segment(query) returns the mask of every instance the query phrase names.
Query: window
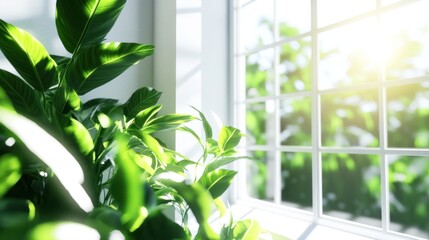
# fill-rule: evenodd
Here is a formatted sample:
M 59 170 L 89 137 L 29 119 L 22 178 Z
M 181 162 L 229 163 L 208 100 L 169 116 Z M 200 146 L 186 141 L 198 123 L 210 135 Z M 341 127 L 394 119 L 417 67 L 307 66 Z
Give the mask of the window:
M 246 130 L 245 152 L 253 158 L 240 166 L 243 173 L 238 199 L 252 201 L 312 215 L 316 219 L 327 219 L 371 229 L 394 236 L 420 237 L 429 238 L 429 132 L 429 32 L 428 1 L 407 0 L 235 0 L 233 9 L 234 49 L 234 111 L 237 124 Z

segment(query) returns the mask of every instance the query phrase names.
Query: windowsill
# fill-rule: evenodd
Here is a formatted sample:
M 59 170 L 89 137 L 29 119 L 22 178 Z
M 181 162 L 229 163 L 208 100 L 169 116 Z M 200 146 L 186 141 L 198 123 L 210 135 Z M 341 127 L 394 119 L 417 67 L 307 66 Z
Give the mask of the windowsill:
M 345 239 L 350 240 L 360 240 L 383 239 L 395 240 L 416 239 L 423 239 L 416 237 L 392 233 L 386 233 L 379 229 L 368 227 L 364 227 L 340 221 L 334 221 L 328 218 L 319 219 L 316 223 L 311 215 L 293 211 L 286 213 L 275 208 L 257 208 L 254 203 L 243 201 L 239 201 L 230 207 L 234 222 L 240 219 L 253 219 L 258 221 L 261 227 L 266 233 L 261 235 L 260 239 L 285 240 L 293 239 L 304 240 L 317 240 L 322 239 L 341 240 Z M 221 226 L 229 221 L 230 216 L 228 215 L 221 218 L 213 216 L 211 223 L 216 230 L 220 230 Z

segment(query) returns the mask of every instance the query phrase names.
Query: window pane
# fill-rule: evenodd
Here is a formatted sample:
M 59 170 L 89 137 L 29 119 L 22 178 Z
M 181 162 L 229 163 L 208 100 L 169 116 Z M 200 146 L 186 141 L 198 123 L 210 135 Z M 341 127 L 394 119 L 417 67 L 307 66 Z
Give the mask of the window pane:
M 381 193 L 380 170 L 380 161 L 378 155 L 359 155 L 337 154 L 322 154 L 323 202 L 324 214 L 335 217 L 358 222 L 372 226 L 381 227 L 381 220 L 380 197 Z
M 390 196 L 390 205 L 391 229 L 399 232 L 413 235 L 428 239 L 429 237 L 429 227 L 428 223 L 429 215 L 429 159 L 425 157 L 393 156 L 389 156 L 389 184 L 391 193 Z
M 354 91 L 337 94 L 325 94 L 321 96 L 321 119 L 322 145 L 326 146 L 345 147 L 350 146 L 375 147 L 379 145 L 378 108 L 378 93 L 377 89 L 368 89 L 366 90 Z
M 317 0 L 318 18 L 318 26 L 320 27 L 328 25 L 363 13 L 367 11 L 374 10 L 376 6 L 376 0 Z
M 248 50 L 265 45 L 265 44 L 272 43 L 274 38 L 273 29 L 273 0 L 255 0 L 244 6 L 240 14 L 240 26 L 239 24 L 240 33 L 239 37 L 240 41 L 240 45 L 244 47 L 245 50 Z
M 340 86 L 349 85 L 353 83 L 358 83 L 375 81 L 379 80 L 381 61 L 381 52 L 377 42 L 377 31 L 375 18 L 371 18 L 343 26 L 320 34 L 320 63 L 318 75 L 320 88 L 325 89 Z
M 429 82 L 422 84 L 413 84 L 388 88 L 387 93 L 388 128 L 388 143 L 389 147 L 420 148 L 429 148 Z
M 282 145 L 310 146 L 311 146 L 312 142 L 311 135 L 311 97 L 300 97 L 298 98 L 292 98 L 288 99 L 280 100 L 280 107 L 281 127 L 280 140 Z
M 311 0 L 298 0 L 300 1 L 292 0 L 277 0 L 276 6 L 276 10 L 277 16 L 279 23 L 279 34 L 280 38 L 291 37 L 310 31 L 311 23 Z
M 402 0 L 381 0 L 383 6 L 386 5 L 388 5 L 394 3 L 400 2 Z
M 385 39 L 384 47 L 386 63 L 386 79 L 409 78 L 416 77 L 429 74 L 429 47 L 427 43 L 429 42 L 429 19 L 427 16 L 427 9 L 429 9 L 429 1 L 420 1 L 417 3 L 391 11 L 382 16 L 382 25 L 383 35 Z
M 311 211 L 312 205 L 312 159 L 311 154 L 307 153 L 282 153 L 281 164 L 282 188 L 281 197 L 282 195 L 282 201 L 284 204 L 306 209 Z
M 275 133 L 275 129 L 274 106 L 274 102 L 272 101 L 265 102 L 251 103 L 247 105 L 246 114 L 246 140 L 248 145 L 263 145 L 270 144 L 274 145 Z
M 283 44 L 280 48 L 280 61 L 278 69 L 280 76 L 280 83 L 281 93 L 287 93 L 299 91 L 310 90 L 311 88 L 311 43 L 310 38 L 305 38 L 297 41 L 293 41 L 289 43 Z
M 246 57 L 246 97 L 251 98 L 265 96 L 274 94 L 275 87 L 274 86 L 274 49 L 270 49 L 262 51 L 250 55 Z
M 274 166 L 274 157 L 272 153 L 264 151 L 250 151 L 246 154 L 253 159 L 247 161 L 247 188 L 248 196 L 254 198 L 260 199 L 262 200 L 273 201 L 274 193 L 274 183 L 273 185 L 274 178 L 273 174 L 269 172 Z

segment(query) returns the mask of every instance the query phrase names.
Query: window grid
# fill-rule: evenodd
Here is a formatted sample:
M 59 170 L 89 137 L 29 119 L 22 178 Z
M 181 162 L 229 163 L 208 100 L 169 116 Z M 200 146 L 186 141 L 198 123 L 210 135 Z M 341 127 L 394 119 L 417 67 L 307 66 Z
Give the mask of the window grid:
M 240 0 L 236 0 L 233 8 L 234 22 L 233 32 L 235 49 L 233 55 L 235 60 L 233 73 L 234 79 L 239 79 L 238 84 L 235 80 L 234 111 L 234 116 L 239 126 L 245 127 L 245 118 L 246 104 L 271 101 L 275 102 L 274 118 L 275 122 L 275 144 L 261 145 L 247 145 L 244 150 L 274 152 L 275 160 L 274 169 L 275 179 L 274 184 L 275 190 L 273 204 L 281 205 L 281 152 L 305 152 L 312 153 L 312 170 L 313 178 L 312 182 L 313 204 L 312 214 L 314 222 L 324 222 L 320 219 L 332 219 L 338 222 L 345 222 L 350 225 L 363 226 L 360 224 L 328 216 L 323 214 L 322 169 L 322 153 L 370 154 L 379 155 L 380 159 L 381 199 L 381 228 L 363 225 L 367 229 L 380 230 L 386 234 L 394 234 L 391 236 L 408 236 L 390 230 L 389 182 L 388 178 L 389 166 L 388 155 L 429 156 L 429 149 L 394 148 L 388 147 L 387 136 L 387 111 L 386 107 L 387 101 L 386 91 L 388 87 L 397 86 L 414 83 L 421 83 L 429 81 L 429 76 L 398 79 L 386 81 L 385 67 L 381 66 L 379 81 L 362 83 L 325 89 L 319 89 L 318 82 L 319 50 L 319 34 L 375 15 L 377 22 L 377 31 L 380 27 L 382 13 L 420 1 L 416 0 L 402 1 L 382 7 L 381 0 L 376 0 L 376 9 L 323 27 L 317 27 L 317 0 L 311 0 L 311 28 L 310 32 L 301 33 L 293 37 L 283 38 L 278 37 L 278 28 L 274 32 L 274 42 L 246 51 L 240 44 L 239 26 L 240 16 L 240 9 L 257 0 L 251 0 L 240 6 Z M 321 139 L 321 95 L 358 89 L 378 89 L 378 97 L 379 147 L 323 147 Z M 311 78 L 312 85 L 311 90 L 298 92 L 280 93 L 280 84 L 278 67 L 280 63 L 278 47 L 283 44 L 302 39 L 311 36 L 311 67 L 312 71 Z M 279 108 L 281 99 L 290 99 L 295 97 L 311 97 L 312 107 L 311 128 L 312 146 L 285 146 L 280 144 L 279 133 L 281 129 Z M 275 91 L 273 95 L 256 97 L 248 99 L 241 89 L 245 89 L 245 57 L 268 49 L 274 49 L 274 81 Z M 273 20 L 274 26 L 278 26 L 275 2 L 274 0 Z M 246 174 L 242 174 L 238 184 L 244 184 Z M 251 199 L 249 201 L 264 205 L 265 201 Z M 239 191 L 236 196 L 239 200 L 243 192 Z M 307 211 L 291 210 L 308 215 Z

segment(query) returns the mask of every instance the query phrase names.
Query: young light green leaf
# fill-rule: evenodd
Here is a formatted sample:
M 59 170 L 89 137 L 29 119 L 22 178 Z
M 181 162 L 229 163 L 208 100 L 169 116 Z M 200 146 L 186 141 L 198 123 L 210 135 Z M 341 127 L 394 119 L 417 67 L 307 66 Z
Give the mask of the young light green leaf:
M 118 204 L 118 209 L 122 212 L 121 221 L 128 227 L 131 232 L 135 231 L 143 222 L 148 214 L 147 210 L 144 206 L 144 189 L 143 185 L 144 183 L 141 178 L 141 169 L 136 165 L 136 161 L 140 158 L 135 152 L 127 147 L 128 138 L 123 135 L 118 135 L 116 139 L 118 143 L 118 151 L 115 160 L 117 166 L 117 170 L 112 180 L 111 187 L 111 191 Z
M 210 124 L 207 120 L 204 114 L 200 111 L 194 107 L 191 107 L 199 113 L 201 120 L 203 124 L 204 131 L 205 133 L 206 139 L 211 138 L 212 138 L 213 132 L 212 134 L 212 129 Z
M 105 38 L 107 34 L 111 29 L 116 21 L 126 2 L 126 0 L 76 0 L 72 1 L 66 0 L 57 0 L 56 9 L 56 23 L 58 34 L 65 48 L 71 53 L 75 53 L 81 48 L 85 48 L 92 45 L 101 43 Z
M 226 152 L 236 147 L 241 139 L 242 135 L 239 129 L 229 126 L 223 126 L 219 134 L 218 141 L 219 147 L 222 152 Z
M 162 93 L 152 88 L 144 87 L 135 91 L 132 95 L 127 101 L 124 105 L 124 113 L 129 121 L 132 118 L 136 117 L 137 114 L 144 110 L 157 104 L 158 101 L 161 96 Z
M 126 43 L 113 42 L 109 43 L 104 43 L 81 50 L 72 61 L 67 69 L 66 75 L 72 88 L 80 95 L 84 94 L 114 79 L 127 69 L 149 55 L 153 54 L 154 47 L 150 45 L 144 45 L 133 43 Z
M 218 159 L 217 159 L 206 166 L 204 173 L 207 174 L 212 171 L 214 171 L 225 165 L 229 164 L 235 161 L 242 159 L 250 159 L 247 157 L 243 156 L 240 156 L 236 157 L 226 157 Z
M 202 175 L 198 182 L 209 191 L 213 198 L 214 199 L 215 199 L 221 196 L 228 188 L 231 184 L 234 178 L 237 173 L 236 171 L 223 169 L 219 169 L 214 171 L 209 172 L 206 174 Z
M 137 129 L 141 129 L 142 128 L 159 112 L 162 107 L 162 105 L 154 105 L 143 110 L 136 115 L 138 116 L 135 116 L 135 120 L 134 122 Z
M 58 78 L 56 74 L 56 63 L 50 56 L 46 50 L 40 42 L 27 32 L 1 20 L 0 21 L 0 48 L 4 55 L 28 84 L 38 91 L 45 91 L 58 82 Z
M 194 116 L 183 114 L 167 114 L 156 118 L 150 121 L 143 127 L 143 131 L 147 133 L 151 133 L 155 132 L 168 130 L 175 129 L 185 123 L 192 121 L 196 119 Z
M 256 240 L 261 232 L 261 228 L 258 222 L 254 220 L 240 220 L 242 221 L 238 221 L 234 227 L 233 232 L 234 239 L 247 240 Z
M 8 95 L 13 102 L 15 109 L 22 114 L 34 116 L 39 116 L 44 114 L 40 101 L 39 97 L 36 91 L 31 88 L 30 86 L 17 76 L 9 72 L 0 69 L 0 85 L 8 94 Z
M 168 158 L 167 157 L 161 145 L 155 138 L 148 134 L 144 133 L 141 131 L 137 131 L 137 137 L 139 137 L 148 148 L 151 149 L 158 160 L 163 163 L 166 163 Z
M 13 186 L 17 183 L 21 176 L 21 164 L 19 160 L 15 155 L 10 154 L 6 154 L 2 156 L 0 156 L 0 198 Z

